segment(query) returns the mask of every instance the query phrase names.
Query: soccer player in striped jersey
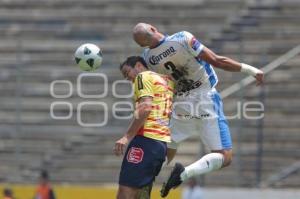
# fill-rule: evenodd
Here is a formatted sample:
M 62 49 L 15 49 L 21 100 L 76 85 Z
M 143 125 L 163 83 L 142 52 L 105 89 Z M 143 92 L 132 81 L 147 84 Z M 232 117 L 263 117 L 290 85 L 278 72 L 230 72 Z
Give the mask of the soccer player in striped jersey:
M 193 135 L 198 135 L 211 152 L 192 164 L 184 168 L 180 163 L 176 163 L 175 166 L 161 192 L 161 196 L 165 197 L 168 193 L 170 189 L 179 185 L 187 179 L 198 175 L 205 174 L 229 165 L 232 159 L 232 143 L 228 124 L 223 112 L 223 107 L 221 99 L 215 88 L 218 81 L 217 76 L 212 66 L 228 71 L 235 72 L 243 72 L 256 78 L 257 84 L 262 84 L 264 75 L 262 71 L 254 67 L 244 63 L 240 63 L 230 58 L 218 55 L 205 46 L 190 33 L 186 31 L 179 32 L 169 36 L 161 33 L 154 26 L 144 23 L 138 23 L 133 30 L 133 38 L 141 47 L 145 47 L 143 56 L 150 70 L 163 74 L 169 75 L 175 83 L 176 96 L 174 98 L 173 114 L 171 120 L 172 144 L 168 145 L 168 148 L 173 148 L 173 157 L 175 154 L 178 143 Z
M 167 143 L 171 141 L 169 125 L 173 95 L 174 83 L 168 76 L 159 74 L 148 70 L 145 61 L 140 56 L 130 56 L 125 62 L 120 65 L 120 69 L 124 77 L 133 82 L 134 86 L 135 113 L 134 118 L 128 129 L 122 138 L 116 141 L 114 151 L 116 155 L 122 155 L 128 143 L 128 146 L 123 159 L 119 180 L 118 199 L 129 199 L 140 198 L 139 195 L 144 189 L 148 189 L 148 196 L 142 198 L 150 198 L 150 194 L 153 181 L 160 171 L 167 153 Z

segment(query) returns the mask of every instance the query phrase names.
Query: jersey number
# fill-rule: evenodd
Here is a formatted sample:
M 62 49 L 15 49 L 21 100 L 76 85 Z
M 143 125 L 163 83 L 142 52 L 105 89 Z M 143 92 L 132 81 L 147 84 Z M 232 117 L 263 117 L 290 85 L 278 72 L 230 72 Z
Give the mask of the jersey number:
M 141 74 L 137 76 L 138 90 L 142 90 L 144 86 L 143 85 L 142 75 Z
M 176 80 L 177 80 L 184 75 L 181 71 L 177 70 L 175 65 L 170 61 L 169 61 L 165 63 L 164 66 L 167 70 L 171 70 L 172 71 L 171 76 Z

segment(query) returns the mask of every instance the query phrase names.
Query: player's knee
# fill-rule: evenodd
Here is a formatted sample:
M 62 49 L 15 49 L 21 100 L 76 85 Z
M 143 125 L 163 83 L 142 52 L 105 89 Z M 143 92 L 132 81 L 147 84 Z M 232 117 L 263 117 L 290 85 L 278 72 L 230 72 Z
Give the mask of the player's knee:
M 220 150 L 214 151 L 211 152 L 215 152 L 223 154 L 224 159 L 222 167 L 226 167 L 230 165 L 232 161 L 232 150 L 230 149 L 226 150 L 228 149 L 224 150 Z
M 222 153 L 224 156 L 223 168 L 224 167 L 226 167 L 230 165 L 232 161 L 232 150 L 231 149 L 229 150 L 223 150 Z

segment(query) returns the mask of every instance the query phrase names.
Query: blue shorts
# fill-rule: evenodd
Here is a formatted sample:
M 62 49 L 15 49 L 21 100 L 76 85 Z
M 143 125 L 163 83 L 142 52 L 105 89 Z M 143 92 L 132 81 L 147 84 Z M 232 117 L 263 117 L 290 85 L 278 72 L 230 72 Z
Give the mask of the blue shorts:
M 176 97 L 173 104 L 177 103 L 175 107 L 173 107 L 172 116 L 170 123 L 171 135 L 173 142 L 168 148 L 176 148 L 177 143 L 179 143 L 188 138 L 194 136 L 200 136 L 202 142 L 206 145 L 209 150 L 223 150 L 232 148 L 232 143 L 229 126 L 223 111 L 223 104 L 220 96 L 218 92 L 214 88 L 206 87 L 204 85 L 199 88 L 194 89 L 187 94 L 183 96 Z
M 166 143 L 164 142 L 152 139 L 141 136 L 135 136 L 129 144 L 123 159 L 119 179 L 119 184 L 125 186 L 137 188 L 141 188 L 152 183 L 157 175 L 158 175 L 161 169 L 162 165 L 165 160 L 166 153 L 167 149 Z

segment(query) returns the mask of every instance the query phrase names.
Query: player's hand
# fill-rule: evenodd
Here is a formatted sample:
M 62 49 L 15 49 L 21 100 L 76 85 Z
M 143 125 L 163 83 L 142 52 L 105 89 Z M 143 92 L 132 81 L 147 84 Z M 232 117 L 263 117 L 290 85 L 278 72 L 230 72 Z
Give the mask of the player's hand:
M 123 137 L 117 141 L 116 141 L 114 149 L 114 153 L 116 156 L 123 155 L 124 153 L 125 148 L 127 145 L 129 141 L 127 137 L 125 136 Z
M 256 81 L 256 85 L 258 86 L 263 84 L 264 80 L 264 75 L 263 71 L 259 71 L 261 72 L 257 73 L 255 77 Z

